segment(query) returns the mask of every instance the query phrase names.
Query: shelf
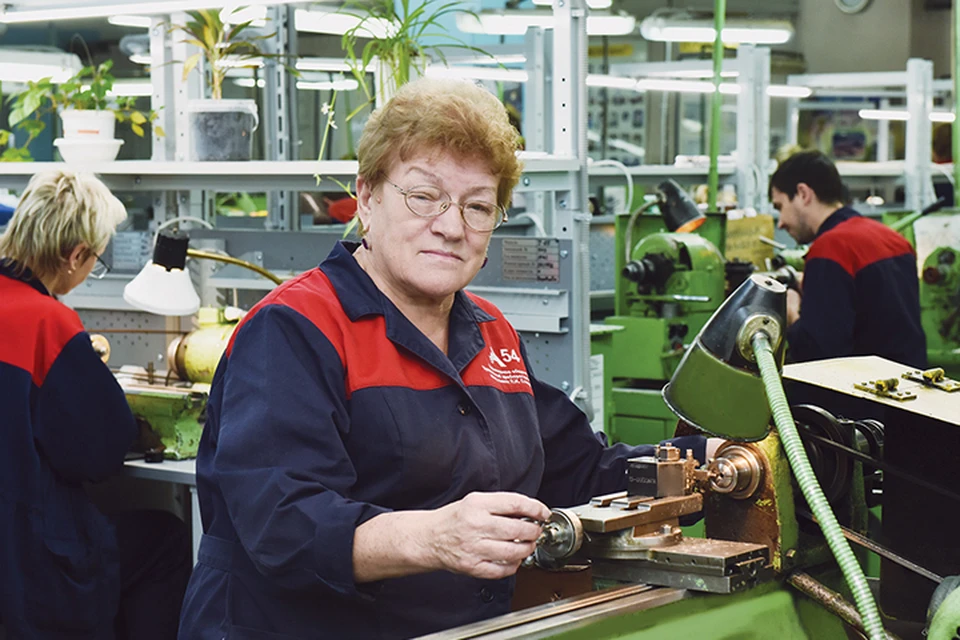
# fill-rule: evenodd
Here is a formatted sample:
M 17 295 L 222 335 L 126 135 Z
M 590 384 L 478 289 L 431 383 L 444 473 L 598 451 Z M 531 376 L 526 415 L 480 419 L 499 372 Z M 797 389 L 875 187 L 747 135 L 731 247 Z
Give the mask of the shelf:
M 20 189 L 24 187 L 32 175 L 41 171 L 57 168 L 67 168 L 96 173 L 112 190 L 123 191 L 209 190 L 228 191 L 281 190 L 304 191 L 342 191 L 334 179 L 344 183 L 354 183 L 359 165 L 356 161 L 261 161 L 235 162 L 166 162 L 143 160 L 131 160 L 98 164 L 80 165 L 58 162 L 0 163 L 0 187 Z M 525 166 L 523 178 L 515 191 L 556 191 L 570 188 L 569 174 L 580 169 L 577 159 L 544 155 L 520 154 Z

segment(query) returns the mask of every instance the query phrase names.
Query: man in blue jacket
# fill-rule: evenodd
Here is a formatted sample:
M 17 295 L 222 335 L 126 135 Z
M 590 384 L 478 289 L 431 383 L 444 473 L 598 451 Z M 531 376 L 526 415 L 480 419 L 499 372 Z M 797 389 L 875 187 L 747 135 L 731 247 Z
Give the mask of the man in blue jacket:
M 785 229 L 799 244 L 812 243 L 807 254 L 800 292 L 788 291 L 787 322 L 788 358 L 793 361 L 805 361 L 855 355 L 878 355 L 897 362 L 919 367 L 926 367 L 926 346 L 920 318 L 916 256 L 910 244 L 899 234 L 878 222 L 864 217 L 842 203 L 842 183 L 835 165 L 819 150 L 795 153 L 782 163 L 770 180 L 769 197 L 780 214 L 779 228 Z

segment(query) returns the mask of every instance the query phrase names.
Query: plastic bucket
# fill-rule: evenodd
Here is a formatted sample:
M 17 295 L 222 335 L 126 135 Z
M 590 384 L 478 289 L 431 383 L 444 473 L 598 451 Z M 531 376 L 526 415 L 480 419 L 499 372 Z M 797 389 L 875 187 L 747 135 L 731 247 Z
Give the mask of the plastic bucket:
M 61 112 L 61 118 L 64 138 L 91 137 L 113 139 L 115 134 L 116 117 L 113 111 L 82 110 L 68 109 Z
M 188 115 L 190 130 L 191 160 L 202 161 L 247 161 L 251 159 L 252 145 L 252 134 L 258 128 L 257 104 L 252 100 L 196 100 L 188 103 Z

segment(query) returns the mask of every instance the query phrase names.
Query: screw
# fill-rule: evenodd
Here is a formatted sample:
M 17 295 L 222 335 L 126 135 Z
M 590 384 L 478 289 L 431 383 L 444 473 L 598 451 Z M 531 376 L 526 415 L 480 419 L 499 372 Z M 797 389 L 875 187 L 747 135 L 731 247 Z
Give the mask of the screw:
M 560 253 L 560 257 L 563 258 L 567 258 L 569 254 L 569 251 L 567 250 L 561 250 Z
M 563 209 L 565 209 L 567 206 L 567 202 L 565 199 L 561 199 L 559 202 L 559 207 Z
M 523 183 L 525 186 L 529 186 L 531 182 L 529 177 L 524 177 L 523 179 Z
M 571 384 L 567 381 L 562 381 L 561 385 L 561 389 L 565 391 L 569 390 Z
M 542 299 L 542 304 L 545 306 L 549 305 L 549 300 L 547 299 Z

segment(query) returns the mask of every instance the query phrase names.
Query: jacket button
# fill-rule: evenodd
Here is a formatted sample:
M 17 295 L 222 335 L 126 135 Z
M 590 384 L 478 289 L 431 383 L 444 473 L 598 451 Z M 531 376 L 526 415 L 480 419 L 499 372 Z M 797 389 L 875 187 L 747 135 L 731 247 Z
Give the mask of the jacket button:
M 480 589 L 479 595 L 481 599 L 484 603 L 488 603 L 493 602 L 494 598 L 494 594 L 486 586 Z
M 470 405 L 464 402 L 460 402 L 457 406 L 457 409 L 460 415 L 464 416 L 468 415 L 471 411 Z

